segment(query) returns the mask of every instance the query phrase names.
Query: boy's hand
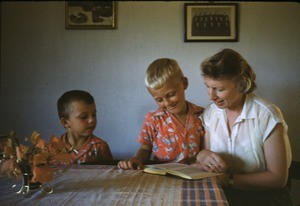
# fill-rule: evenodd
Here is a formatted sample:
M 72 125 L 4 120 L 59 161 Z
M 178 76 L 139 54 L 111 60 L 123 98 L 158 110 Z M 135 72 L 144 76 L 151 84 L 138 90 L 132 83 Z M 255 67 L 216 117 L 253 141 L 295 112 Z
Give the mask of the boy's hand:
M 135 158 L 131 158 L 127 160 L 125 160 L 118 162 L 118 168 L 122 169 L 141 170 L 142 168 L 142 163 L 139 159 Z

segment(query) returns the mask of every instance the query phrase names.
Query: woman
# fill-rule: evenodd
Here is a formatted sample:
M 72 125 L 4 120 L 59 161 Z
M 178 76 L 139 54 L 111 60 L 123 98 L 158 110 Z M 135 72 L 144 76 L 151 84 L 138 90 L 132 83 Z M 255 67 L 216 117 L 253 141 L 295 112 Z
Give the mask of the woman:
M 289 141 L 287 134 L 287 125 L 279 109 L 273 105 L 253 94 L 256 87 L 255 80 L 255 75 L 252 69 L 243 57 L 238 53 L 230 49 L 225 49 L 202 62 L 201 69 L 209 97 L 213 102 L 205 110 L 201 117 L 206 132 L 205 137 L 205 149 L 200 152 L 197 156 L 198 164 L 205 170 L 211 172 L 221 172 L 226 174 L 220 176 L 221 183 L 223 187 L 230 206 L 239 205 L 286 205 L 292 205 L 289 193 L 285 187 L 288 176 L 288 171 L 291 161 L 291 151 Z

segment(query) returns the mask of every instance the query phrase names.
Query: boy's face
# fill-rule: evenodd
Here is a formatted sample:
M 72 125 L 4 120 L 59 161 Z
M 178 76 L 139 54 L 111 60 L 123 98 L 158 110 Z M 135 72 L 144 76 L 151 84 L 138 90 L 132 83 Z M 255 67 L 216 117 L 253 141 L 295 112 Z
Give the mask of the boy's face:
M 185 77 L 180 80 L 179 80 L 173 78 L 167 81 L 161 88 L 156 90 L 154 89 L 148 88 L 149 93 L 150 93 L 156 102 L 158 106 L 162 109 L 172 113 L 176 116 L 186 114 L 186 107 L 185 92 L 184 92 L 188 85 L 188 81 Z
M 70 115 L 69 113 L 69 118 L 67 119 L 62 118 L 61 122 L 70 133 L 75 137 L 87 137 L 93 134 L 95 128 L 97 124 L 96 109 L 96 107 L 94 103 L 90 104 L 86 104 L 83 102 L 74 102 L 71 104 Z

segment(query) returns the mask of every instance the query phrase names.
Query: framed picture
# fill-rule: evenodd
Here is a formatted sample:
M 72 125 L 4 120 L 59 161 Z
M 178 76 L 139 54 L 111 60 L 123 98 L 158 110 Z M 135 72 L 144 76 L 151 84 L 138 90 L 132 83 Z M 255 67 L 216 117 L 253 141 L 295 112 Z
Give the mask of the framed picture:
M 185 42 L 216 41 L 238 41 L 238 8 L 236 3 L 220 4 L 184 3 L 185 23 L 185 36 L 184 38 Z
M 66 1 L 65 10 L 65 25 L 66 29 L 116 29 L 116 3 L 113 1 Z

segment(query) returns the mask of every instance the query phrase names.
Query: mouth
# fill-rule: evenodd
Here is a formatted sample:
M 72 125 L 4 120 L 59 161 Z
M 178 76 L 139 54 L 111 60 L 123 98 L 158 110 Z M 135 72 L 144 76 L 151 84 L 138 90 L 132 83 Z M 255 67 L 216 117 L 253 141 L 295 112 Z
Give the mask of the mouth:
M 224 101 L 214 101 L 214 104 L 218 105 L 216 106 L 221 106 L 222 105 Z
M 174 110 L 176 107 L 176 105 L 172 105 L 172 106 L 167 107 L 167 110 Z
M 94 126 L 92 127 L 88 127 L 87 130 L 92 131 L 96 128 Z

